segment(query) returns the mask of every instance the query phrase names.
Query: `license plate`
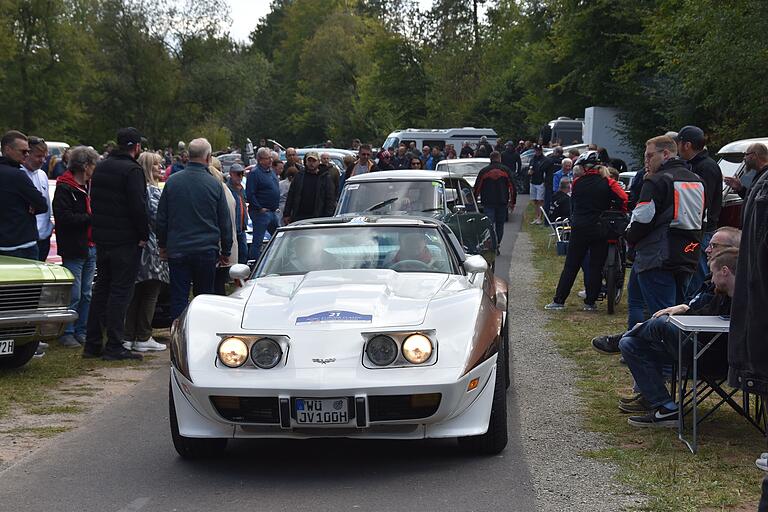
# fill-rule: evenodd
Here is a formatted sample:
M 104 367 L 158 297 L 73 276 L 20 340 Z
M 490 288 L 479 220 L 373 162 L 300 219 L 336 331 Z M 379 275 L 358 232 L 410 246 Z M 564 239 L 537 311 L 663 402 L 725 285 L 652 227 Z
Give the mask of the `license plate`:
M 335 424 L 345 424 L 349 423 L 348 398 L 314 399 L 303 399 L 295 398 L 296 418 L 297 424 L 314 424 L 318 425 Z
M 0 340 L 0 355 L 8 355 L 13 354 L 14 350 L 14 340 Z

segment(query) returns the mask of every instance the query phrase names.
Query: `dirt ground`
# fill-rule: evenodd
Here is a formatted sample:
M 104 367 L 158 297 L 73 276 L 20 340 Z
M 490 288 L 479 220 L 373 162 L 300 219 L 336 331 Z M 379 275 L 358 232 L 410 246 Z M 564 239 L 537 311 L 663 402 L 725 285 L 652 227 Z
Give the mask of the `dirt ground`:
M 0 420 L 0 472 L 44 446 L 59 434 L 76 428 L 84 423 L 101 408 L 119 396 L 128 392 L 138 383 L 150 375 L 153 370 L 169 365 L 169 351 L 165 351 L 144 360 L 140 367 L 111 367 L 99 368 L 79 377 L 62 381 L 51 393 L 48 402 L 31 407 L 17 407 Z

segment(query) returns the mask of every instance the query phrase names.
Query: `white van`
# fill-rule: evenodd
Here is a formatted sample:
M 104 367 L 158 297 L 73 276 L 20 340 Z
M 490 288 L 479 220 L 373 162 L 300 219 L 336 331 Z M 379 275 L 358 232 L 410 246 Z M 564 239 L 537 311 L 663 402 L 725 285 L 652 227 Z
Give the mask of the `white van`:
M 486 128 L 480 128 L 467 127 L 463 128 L 437 129 L 419 129 L 411 128 L 403 130 L 392 131 L 382 145 L 382 149 L 397 148 L 400 143 L 404 143 L 408 146 L 415 141 L 416 149 L 420 152 L 425 145 L 432 147 L 436 146 L 443 150 L 448 143 L 453 144 L 456 152 L 460 152 L 464 141 L 469 141 L 471 146 L 475 148 L 479 142 L 481 137 L 485 136 L 488 142 L 493 146 L 497 143 L 498 136 L 494 129 Z

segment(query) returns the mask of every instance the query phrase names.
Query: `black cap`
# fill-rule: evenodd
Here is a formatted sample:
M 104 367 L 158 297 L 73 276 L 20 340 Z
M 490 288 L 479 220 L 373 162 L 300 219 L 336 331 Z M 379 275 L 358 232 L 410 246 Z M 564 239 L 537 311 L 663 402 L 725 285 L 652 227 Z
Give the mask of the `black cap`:
M 238 163 L 235 163 L 230 166 L 229 173 L 245 173 L 244 169 L 242 165 Z
M 697 146 L 703 146 L 705 142 L 705 136 L 704 132 L 700 128 L 691 125 L 687 125 L 680 129 L 678 133 L 678 140 L 681 142 L 690 142 Z
M 136 144 L 141 144 L 146 143 L 146 140 L 140 133 L 136 128 L 130 127 L 125 128 L 121 128 L 117 133 L 117 142 L 118 146 L 123 147 L 128 147 L 132 146 Z

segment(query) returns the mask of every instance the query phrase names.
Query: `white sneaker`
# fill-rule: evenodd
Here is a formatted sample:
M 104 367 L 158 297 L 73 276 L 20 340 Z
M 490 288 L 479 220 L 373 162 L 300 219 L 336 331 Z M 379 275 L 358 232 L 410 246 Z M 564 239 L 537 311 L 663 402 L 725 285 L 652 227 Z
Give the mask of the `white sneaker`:
M 578 297 L 582 298 L 582 299 L 586 298 L 586 291 L 584 290 L 582 290 L 577 293 Z
M 764 471 L 768 472 L 768 460 L 764 458 L 757 458 L 755 462 L 756 466 L 760 469 Z
M 166 350 L 167 346 L 158 342 L 151 337 L 145 341 L 137 341 L 133 342 L 132 346 L 132 350 L 139 352 L 154 351 L 162 351 Z

